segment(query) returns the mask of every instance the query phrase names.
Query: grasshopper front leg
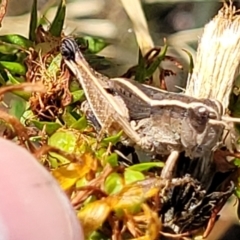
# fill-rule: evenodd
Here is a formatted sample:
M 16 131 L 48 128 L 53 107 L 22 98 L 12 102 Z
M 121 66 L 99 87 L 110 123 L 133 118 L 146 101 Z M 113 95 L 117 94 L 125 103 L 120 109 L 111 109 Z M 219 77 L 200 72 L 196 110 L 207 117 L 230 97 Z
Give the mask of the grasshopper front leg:
M 166 180 L 166 184 L 164 188 L 161 191 L 161 196 L 166 196 L 166 192 L 170 185 L 173 177 L 173 172 L 180 153 L 179 151 L 172 151 L 168 157 L 162 170 L 160 178 Z

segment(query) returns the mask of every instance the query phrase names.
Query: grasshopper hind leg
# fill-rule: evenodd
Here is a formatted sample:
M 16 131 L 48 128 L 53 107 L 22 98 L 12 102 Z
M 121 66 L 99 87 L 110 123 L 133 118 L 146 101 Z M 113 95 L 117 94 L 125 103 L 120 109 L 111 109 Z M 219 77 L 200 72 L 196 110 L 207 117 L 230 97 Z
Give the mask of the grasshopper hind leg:
M 114 147 L 113 145 L 111 151 L 116 152 L 118 156 L 119 162 L 122 162 L 123 164 L 128 166 L 134 164 L 140 163 L 139 159 L 134 147 L 125 145 L 120 142 L 118 142 Z M 102 127 L 101 126 L 90 107 L 88 102 L 86 101 L 84 101 L 81 106 L 81 110 L 86 116 L 87 120 L 91 123 L 94 128 L 96 132 L 100 133 L 98 136 L 98 140 L 101 140 L 101 131 Z M 127 159 L 129 155 L 131 159 Z
M 104 137 L 105 135 L 105 129 L 109 126 L 107 125 L 111 125 L 111 123 L 107 122 L 103 127 L 101 126 L 93 112 L 90 107 L 89 103 L 86 101 L 84 101 L 81 106 L 81 110 L 85 115 L 88 121 L 91 122 L 91 123 L 95 130 L 98 134 L 96 139 L 97 139 L 97 147 L 98 145 Z

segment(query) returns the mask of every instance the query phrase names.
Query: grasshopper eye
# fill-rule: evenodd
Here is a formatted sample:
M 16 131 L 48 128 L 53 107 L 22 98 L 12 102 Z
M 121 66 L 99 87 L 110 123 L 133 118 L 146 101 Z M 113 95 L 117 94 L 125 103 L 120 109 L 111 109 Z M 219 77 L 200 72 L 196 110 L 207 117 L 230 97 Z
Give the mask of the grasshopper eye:
M 207 109 L 205 107 L 202 107 L 198 108 L 198 110 L 199 114 L 203 114 L 206 113 Z
M 200 107 L 198 110 L 199 115 L 203 117 L 207 117 L 209 119 L 217 119 L 217 116 L 215 112 L 213 110 L 212 112 L 206 108 L 204 107 Z
M 204 107 L 199 107 L 198 110 L 198 114 L 199 118 L 203 118 L 201 119 L 207 118 L 209 113 L 208 114 L 208 110 Z

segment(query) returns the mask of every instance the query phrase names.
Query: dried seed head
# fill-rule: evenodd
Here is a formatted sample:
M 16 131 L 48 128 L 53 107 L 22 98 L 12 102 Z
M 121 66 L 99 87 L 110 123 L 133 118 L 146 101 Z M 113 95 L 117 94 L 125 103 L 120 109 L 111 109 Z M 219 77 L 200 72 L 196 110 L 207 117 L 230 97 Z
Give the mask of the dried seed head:
M 228 108 L 229 102 L 229 97 L 232 90 L 234 80 L 239 73 L 240 53 L 240 16 L 230 2 L 230 5 L 225 4 L 223 8 L 219 12 L 217 16 L 204 27 L 204 31 L 199 44 L 195 65 L 193 73 L 189 78 L 186 90 L 186 94 L 194 97 L 216 99 L 222 103 L 224 110 Z
M 63 71 L 59 68 L 54 71 L 49 71 L 48 65 L 54 58 L 52 54 L 46 54 L 42 57 L 39 53 L 35 56 L 30 55 L 26 62 L 29 70 L 35 74 L 28 74 L 28 81 L 35 84 L 42 84 L 46 90 L 43 92 L 37 92 L 33 93 L 29 100 L 30 105 L 33 112 L 42 120 L 50 120 L 54 119 L 63 113 L 63 109 L 65 105 L 69 104 L 71 100 L 71 96 L 68 89 L 69 76 L 70 76 L 68 71 Z

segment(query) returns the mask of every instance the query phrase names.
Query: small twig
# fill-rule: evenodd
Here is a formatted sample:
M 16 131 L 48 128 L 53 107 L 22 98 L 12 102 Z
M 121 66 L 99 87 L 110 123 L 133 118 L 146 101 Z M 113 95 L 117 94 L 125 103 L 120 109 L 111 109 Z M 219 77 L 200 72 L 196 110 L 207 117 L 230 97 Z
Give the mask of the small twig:
M 3 0 L 1 1 L 0 12 L 0 27 L 2 22 L 2 21 L 6 13 L 7 6 L 8 4 L 8 0 Z
M 27 130 L 20 122 L 16 117 L 12 116 L 5 112 L 1 110 L 0 111 L 0 119 L 4 120 L 5 122 L 10 124 L 13 128 L 14 129 L 19 140 L 21 145 L 25 146 L 26 148 L 26 142 L 31 152 L 35 152 L 35 146 L 29 141 L 29 137 L 27 133 Z
M 101 186 L 101 183 L 105 181 L 105 180 L 109 175 L 109 174 L 113 172 L 113 168 L 109 165 L 107 165 L 103 170 L 101 174 L 99 176 L 88 183 L 88 186 L 92 186 L 97 187 Z M 89 196 L 89 192 L 90 192 L 94 191 L 89 189 L 87 190 L 78 192 L 71 201 L 72 205 L 76 208 L 78 207 L 80 202 L 81 202 L 84 197 Z
M 45 90 L 43 85 L 34 83 L 35 84 L 31 83 L 19 83 L 21 84 L 14 85 L 4 86 L 0 88 L 0 96 L 8 92 L 14 91 L 21 90 L 29 92 L 33 92 L 35 91 L 40 92 L 44 92 Z

